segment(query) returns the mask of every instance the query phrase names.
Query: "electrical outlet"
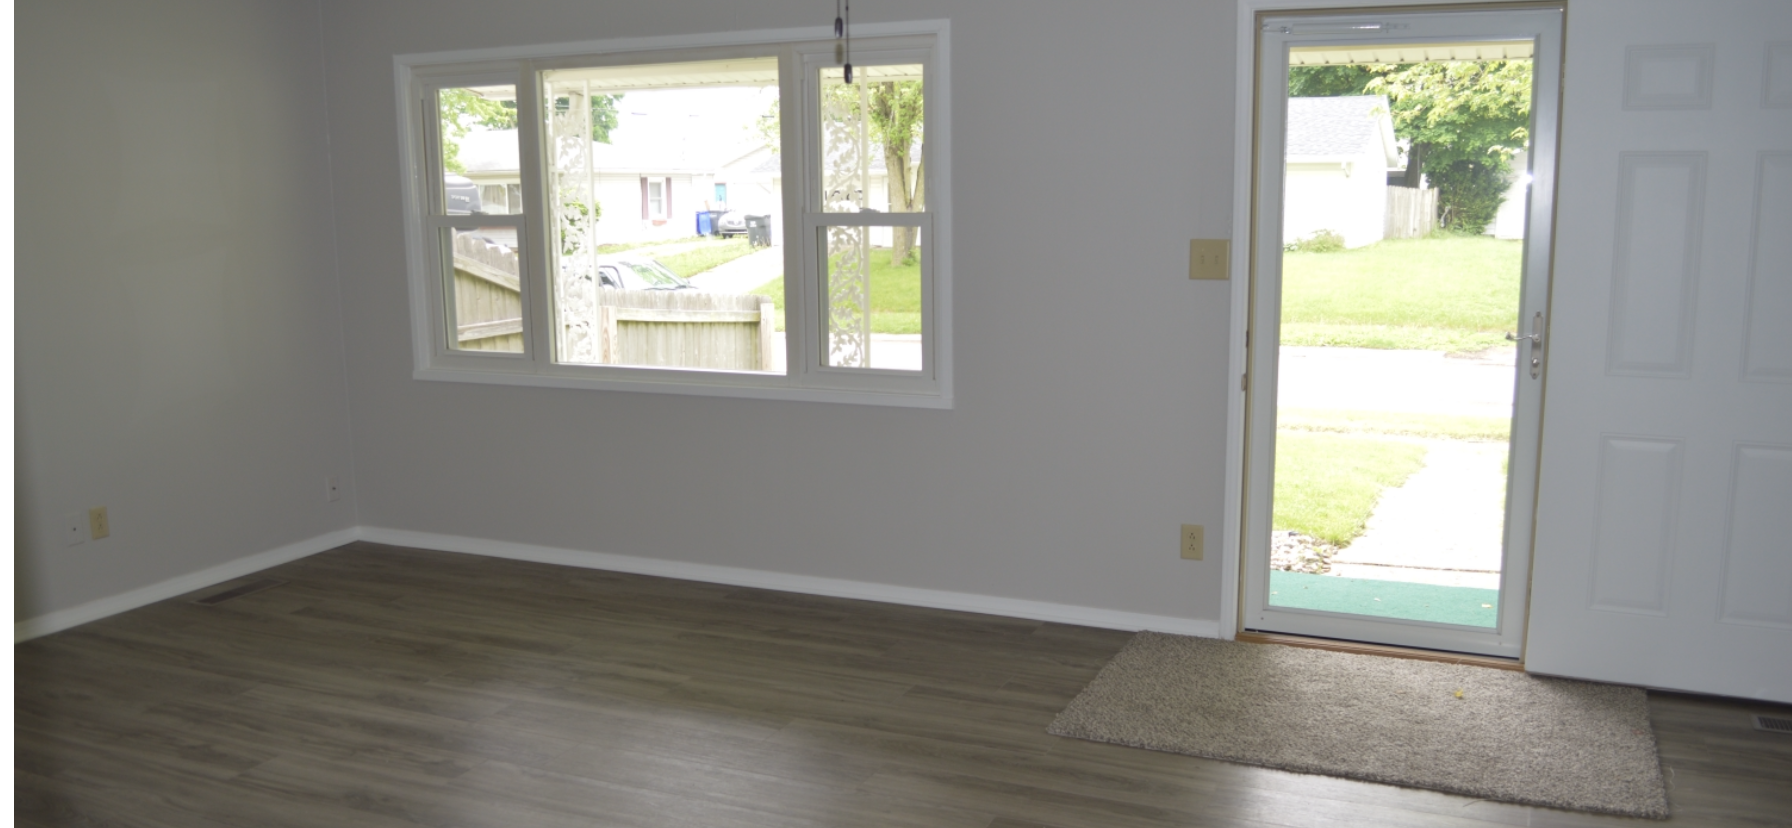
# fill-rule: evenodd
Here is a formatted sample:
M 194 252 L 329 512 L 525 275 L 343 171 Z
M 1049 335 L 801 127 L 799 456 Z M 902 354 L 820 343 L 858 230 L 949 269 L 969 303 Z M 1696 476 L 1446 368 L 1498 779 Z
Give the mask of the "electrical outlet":
M 88 513 L 88 520 L 91 539 L 98 541 L 109 536 L 109 522 L 105 506 L 98 506 L 90 509 Z
M 71 512 L 65 516 L 63 533 L 65 538 L 66 545 L 71 546 L 80 545 L 87 540 L 88 527 L 81 514 L 76 512 Z
M 340 500 L 340 486 L 339 477 L 333 475 L 326 477 L 326 483 L 325 490 L 326 502 L 335 502 Z
M 1190 244 L 1189 269 L 1189 278 L 1193 280 L 1218 280 L 1223 281 L 1229 279 L 1229 240 L 1219 239 L 1191 239 Z
M 1202 560 L 1204 556 L 1204 529 L 1202 525 L 1183 524 L 1181 528 L 1180 554 L 1183 559 Z

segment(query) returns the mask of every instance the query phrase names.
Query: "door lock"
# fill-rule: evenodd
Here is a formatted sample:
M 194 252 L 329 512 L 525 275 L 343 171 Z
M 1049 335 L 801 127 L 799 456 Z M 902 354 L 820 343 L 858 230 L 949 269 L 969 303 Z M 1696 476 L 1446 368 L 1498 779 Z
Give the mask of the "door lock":
M 1506 341 L 1529 341 L 1531 345 L 1530 352 L 1530 374 L 1533 379 L 1540 378 L 1540 373 L 1542 346 L 1542 315 L 1540 311 L 1534 314 L 1530 334 L 1521 336 L 1508 331 L 1505 335 Z

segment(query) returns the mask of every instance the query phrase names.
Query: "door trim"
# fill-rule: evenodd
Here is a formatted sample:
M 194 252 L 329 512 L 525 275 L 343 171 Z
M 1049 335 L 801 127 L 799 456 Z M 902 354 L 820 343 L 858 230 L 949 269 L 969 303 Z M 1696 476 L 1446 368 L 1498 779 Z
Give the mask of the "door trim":
M 1458 0 L 1449 3 L 1430 0 L 1383 0 L 1366 3 L 1355 0 L 1236 0 L 1235 123 L 1232 249 L 1246 254 L 1231 256 L 1228 375 L 1232 390 L 1228 402 L 1225 498 L 1226 521 L 1222 544 L 1219 638 L 1235 639 L 1244 628 L 1242 592 L 1245 586 L 1247 455 L 1250 416 L 1248 388 L 1251 345 L 1248 334 L 1252 316 L 1257 261 L 1255 247 L 1258 99 L 1259 17 L 1281 15 L 1435 11 L 1563 9 L 1565 31 L 1568 0 Z M 1558 147 L 1561 127 L 1561 77 L 1556 86 L 1556 128 L 1549 140 Z M 1552 242 L 1550 261 L 1553 269 L 1555 216 L 1551 213 L 1550 227 Z M 1557 176 L 1551 175 L 1552 203 Z

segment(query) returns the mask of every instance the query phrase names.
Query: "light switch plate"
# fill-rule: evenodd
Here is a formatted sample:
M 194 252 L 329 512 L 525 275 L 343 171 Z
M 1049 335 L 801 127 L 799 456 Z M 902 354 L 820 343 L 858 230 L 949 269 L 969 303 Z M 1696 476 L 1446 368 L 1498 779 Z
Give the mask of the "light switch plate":
M 1189 279 L 1194 280 L 1227 280 L 1229 276 L 1229 240 L 1221 239 L 1192 239 L 1190 243 L 1189 264 Z

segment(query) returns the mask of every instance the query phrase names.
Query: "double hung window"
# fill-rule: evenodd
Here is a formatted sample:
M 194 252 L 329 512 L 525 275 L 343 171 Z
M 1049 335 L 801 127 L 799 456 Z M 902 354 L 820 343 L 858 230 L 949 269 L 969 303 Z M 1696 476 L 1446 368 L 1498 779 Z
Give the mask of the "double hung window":
M 937 407 L 951 406 L 949 166 L 945 23 L 897 25 L 853 41 L 853 82 L 847 84 L 830 35 L 791 40 L 788 32 L 675 42 L 619 42 L 543 47 L 503 53 L 404 55 L 397 60 L 398 89 L 405 104 L 401 149 L 410 173 L 405 193 L 416 377 L 428 379 Z

